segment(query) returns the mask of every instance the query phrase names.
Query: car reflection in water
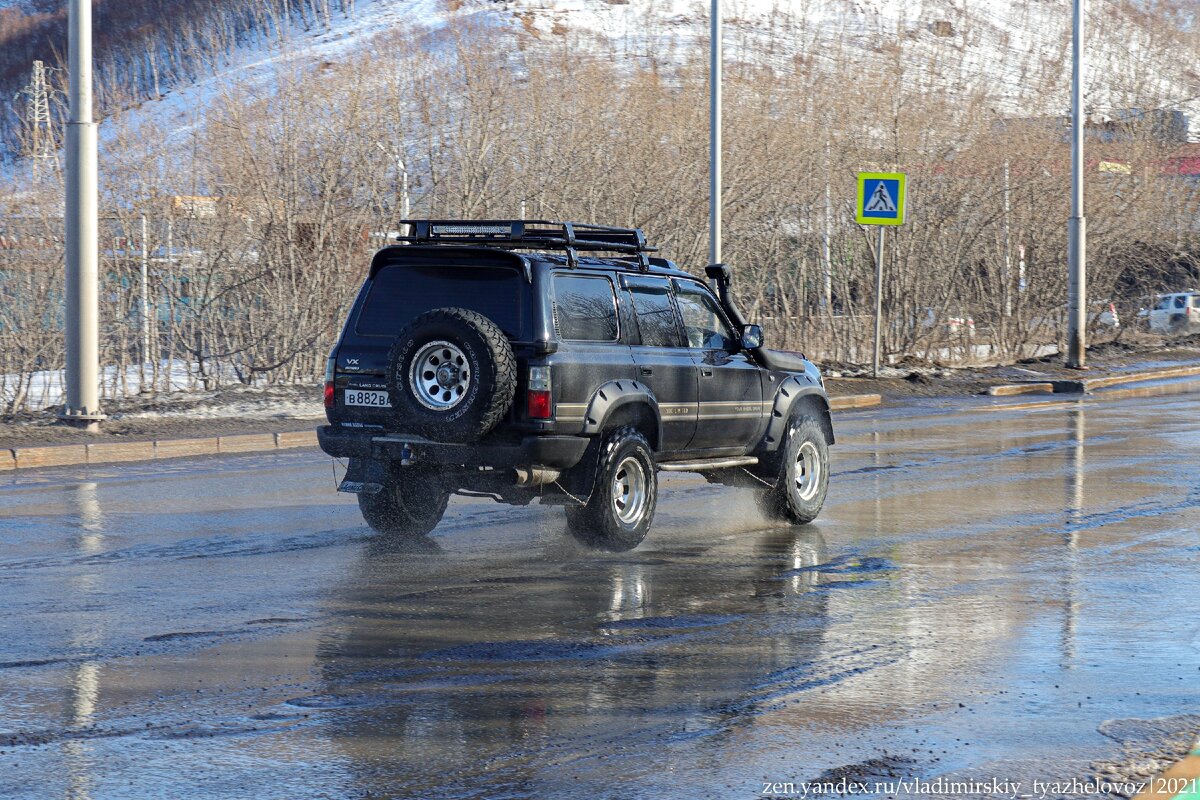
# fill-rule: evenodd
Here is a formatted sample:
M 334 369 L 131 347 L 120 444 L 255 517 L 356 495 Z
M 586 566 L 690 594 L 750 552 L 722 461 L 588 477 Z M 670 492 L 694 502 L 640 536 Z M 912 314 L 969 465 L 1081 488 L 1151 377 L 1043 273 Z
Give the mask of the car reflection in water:
M 377 540 L 368 549 L 334 605 L 346 624 L 323 640 L 317 656 L 325 692 L 293 702 L 316 711 L 330 739 L 351 764 L 364 790 L 402 796 L 538 796 L 570 786 L 583 762 L 660 743 L 727 734 L 753 717 L 781 672 L 801 670 L 821 651 L 826 624 L 827 593 L 812 591 L 827 551 L 817 527 L 750 532 L 737 549 L 714 557 L 705 546 L 605 557 L 583 552 L 567 542 L 550 546 L 540 559 L 502 560 L 477 580 L 465 579 L 431 539 L 396 547 Z

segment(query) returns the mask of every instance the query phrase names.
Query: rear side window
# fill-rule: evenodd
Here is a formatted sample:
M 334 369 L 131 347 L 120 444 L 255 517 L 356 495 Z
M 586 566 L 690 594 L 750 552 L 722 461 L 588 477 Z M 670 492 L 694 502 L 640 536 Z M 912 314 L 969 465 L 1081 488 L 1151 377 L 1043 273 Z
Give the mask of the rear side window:
M 1180 295 L 1175 298 L 1174 304 L 1175 308 L 1182 308 L 1186 307 L 1187 303 L 1187 297 Z
M 475 311 L 487 317 L 512 338 L 524 339 L 528 286 L 523 277 L 513 269 L 496 266 L 481 266 L 392 264 L 383 268 L 376 274 L 357 321 L 357 332 L 368 335 L 394 335 L 418 315 L 436 308 L 459 307 Z
M 679 347 L 681 340 L 679 328 L 668 285 L 664 281 L 661 287 L 637 285 L 629 287 L 631 294 L 643 345 L 663 347 Z
M 608 342 L 616 341 L 618 337 L 618 327 L 616 301 L 611 282 L 606 278 L 556 274 L 553 279 L 555 324 L 560 338 L 564 340 Z

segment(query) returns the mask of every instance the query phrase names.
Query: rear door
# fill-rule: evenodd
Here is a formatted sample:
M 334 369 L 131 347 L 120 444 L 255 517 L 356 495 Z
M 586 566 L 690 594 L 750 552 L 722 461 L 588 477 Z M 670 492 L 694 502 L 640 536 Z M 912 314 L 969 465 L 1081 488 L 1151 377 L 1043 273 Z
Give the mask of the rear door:
M 636 379 L 650 387 L 658 402 L 662 425 L 661 451 L 681 450 L 689 446 L 696 429 L 698 410 L 698 368 L 689 350 L 685 348 L 680 322 L 671 297 L 671 285 L 667 278 L 625 275 L 623 280 L 637 320 L 638 336 L 631 348 L 636 368 Z
M 337 351 L 335 370 L 334 418 L 343 424 L 386 425 L 392 419 L 386 387 L 387 359 L 398 334 L 418 315 L 436 308 L 461 307 L 481 313 L 501 328 L 511 340 L 530 339 L 532 290 L 522 274 L 506 261 L 493 264 L 478 257 L 470 260 L 441 253 L 428 256 L 399 258 L 383 266 L 363 286 Z
M 575 433 L 583 428 L 587 407 L 597 389 L 610 380 L 635 378 L 634 364 L 618 312 L 615 286 L 609 274 L 573 271 L 554 272 L 552 279 L 552 313 L 559 349 L 552 359 L 556 418 L 562 432 Z
M 763 403 L 762 370 L 740 349 L 740 340 L 714 295 L 697 281 L 674 279 L 677 301 L 689 350 L 697 364 L 699 375 L 699 414 L 697 428 L 691 444 L 692 448 L 719 448 L 751 445 L 760 433 L 764 414 Z
M 1156 303 L 1150 313 L 1150 327 L 1152 331 L 1159 332 L 1167 331 L 1172 304 L 1174 299 L 1172 295 L 1163 295 L 1158 298 Z

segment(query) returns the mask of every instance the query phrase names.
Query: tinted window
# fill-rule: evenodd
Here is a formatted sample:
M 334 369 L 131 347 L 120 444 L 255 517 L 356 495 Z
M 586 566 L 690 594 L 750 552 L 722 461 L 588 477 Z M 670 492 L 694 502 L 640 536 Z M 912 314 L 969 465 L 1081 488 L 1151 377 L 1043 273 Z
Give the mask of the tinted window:
M 677 281 L 677 299 L 689 347 L 712 349 L 732 349 L 736 340 L 731 330 L 724 320 L 715 298 L 700 287 L 690 283 Z
M 555 321 L 559 336 L 565 340 L 588 341 L 616 341 L 618 334 L 616 303 L 611 282 L 606 278 L 562 275 L 554 275 Z
M 419 314 L 436 308 L 459 307 L 475 311 L 487 317 L 512 338 L 524 338 L 523 311 L 524 301 L 528 289 L 523 277 L 514 270 L 502 267 L 409 265 L 388 265 L 377 273 L 358 319 L 357 331 L 364 334 L 393 335 Z
M 643 345 L 666 347 L 679 347 L 681 342 L 677 320 L 667 284 L 664 281 L 661 287 L 633 286 L 630 290 Z
M 1176 296 L 1174 303 L 1175 308 L 1183 308 L 1187 305 L 1187 300 L 1186 296 Z

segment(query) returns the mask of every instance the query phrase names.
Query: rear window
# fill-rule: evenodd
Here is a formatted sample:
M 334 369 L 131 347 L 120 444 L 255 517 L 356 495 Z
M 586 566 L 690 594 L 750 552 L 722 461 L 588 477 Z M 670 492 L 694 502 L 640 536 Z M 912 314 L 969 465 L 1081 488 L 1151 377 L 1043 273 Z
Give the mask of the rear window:
M 618 326 L 615 295 L 610 281 L 603 277 L 568 276 L 559 274 L 554 276 L 554 312 L 556 327 L 562 340 L 611 342 L 618 338 Z
M 478 312 L 487 317 L 513 339 L 526 339 L 528 284 L 516 270 L 497 266 L 481 266 L 392 264 L 383 268 L 376 274 L 359 315 L 356 328 L 361 335 L 393 335 L 417 316 L 434 308 L 459 307 Z

